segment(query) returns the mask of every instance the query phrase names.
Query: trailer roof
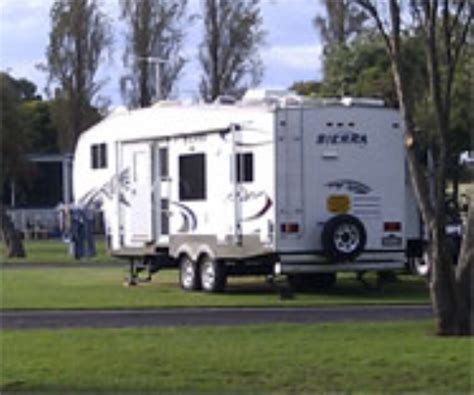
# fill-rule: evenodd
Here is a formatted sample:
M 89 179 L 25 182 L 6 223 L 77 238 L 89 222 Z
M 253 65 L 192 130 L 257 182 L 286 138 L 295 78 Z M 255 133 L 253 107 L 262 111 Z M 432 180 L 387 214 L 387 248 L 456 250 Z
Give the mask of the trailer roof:
M 129 140 L 156 139 L 174 136 L 214 132 L 225 130 L 235 124 L 257 124 L 271 116 L 273 109 L 268 106 L 210 105 L 201 104 L 187 105 L 174 103 L 160 102 L 148 108 L 133 110 L 120 109 L 112 113 L 106 118 L 81 135 L 81 139 L 89 139 L 96 140 L 99 136 L 104 140 L 118 140 L 125 141 Z
M 81 135 L 81 140 L 126 141 L 153 139 L 210 133 L 229 129 L 233 124 L 248 125 L 262 128 L 263 123 L 279 108 L 349 107 L 367 107 L 384 108 L 382 100 L 363 98 L 321 99 L 309 99 L 293 94 L 277 94 L 273 91 L 251 91 L 241 101 L 231 105 L 225 104 L 220 104 L 218 99 L 215 103 L 209 104 L 201 103 L 187 104 L 176 101 L 161 101 L 147 108 L 132 110 L 128 110 L 123 107 L 118 108 L 102 121 Z

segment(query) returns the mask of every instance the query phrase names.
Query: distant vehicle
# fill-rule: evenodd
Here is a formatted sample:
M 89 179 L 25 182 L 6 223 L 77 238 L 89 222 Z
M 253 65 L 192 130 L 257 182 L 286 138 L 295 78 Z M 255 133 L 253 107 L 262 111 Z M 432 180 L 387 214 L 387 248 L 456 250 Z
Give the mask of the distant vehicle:
M 457 212 L 447 209 L 447 223 L 445 229 L 448 246 L 448 250 L 451 256 L 454 265 L 456 265 L 458 261 L 463 235 L 463 223 L 461 218 Z M 409 268 L 411 272 L 420 276 L 425 277 L 429 276 L 432 268 L 430 256 L 427 248 L 424 248 L 421 258 L 420 256 L 410 261 Z
M 404 270 L 407 260 L 421 255 L 423 243 L 420 218 L 405 168 L 404 129 L 399 112 L 374 99 L 354 99 L 310 101 L 287 92 L 251 91 L 239 102 L 185 105 L 175 102 L 160 102 L 149 108 L 115 113 L 81 135 L 76 148 L 74 164 L 74 185 L 75 203 L 80 206 L 99 206 L 104 213 L 108 244 L 113 255 L 139 261 L 150 268 L 179 267 L 181 287 L 186 290 L 222 291 L 229 275 L 287 275 L 291 285 L 306 283 L 333 285 L 337 272 Z
M 474 166 L 474 151 L 465 151 L 461 153 L 459 157 L 459 162 L 461 165 L 465 165 L 470 167 Z

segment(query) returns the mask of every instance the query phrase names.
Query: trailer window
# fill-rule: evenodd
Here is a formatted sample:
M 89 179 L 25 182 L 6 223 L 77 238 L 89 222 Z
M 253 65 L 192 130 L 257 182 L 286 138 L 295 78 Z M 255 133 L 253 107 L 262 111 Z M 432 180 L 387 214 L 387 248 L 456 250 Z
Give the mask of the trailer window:
M 101 143 L 103 144 L 93 144 L 91 147 L 91 168 L 94 169 L 99 169 L 106 168 L 107 166 L 107 148 L 105 143 Z
M 179 156 L 179 197 L 181 201 L 192 200 L 206 200 L 206 168 L 205 155 L 201 153 L 199 154 L 190 154 Z
M 241 183 L 248 182 L 254 182 L 254 162 L 253 153 L 239 153 L 236 157 L 236 161 L 235 165 L 237 170 L 237 182 Z

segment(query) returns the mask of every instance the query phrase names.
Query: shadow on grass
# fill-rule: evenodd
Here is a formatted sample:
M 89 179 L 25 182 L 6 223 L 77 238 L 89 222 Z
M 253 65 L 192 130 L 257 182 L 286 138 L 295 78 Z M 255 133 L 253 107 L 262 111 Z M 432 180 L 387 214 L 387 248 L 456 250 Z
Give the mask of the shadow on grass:
M 358 300 L 389 297 L 394 298 L 400 297 L 401 300 L 415 297 L 416 299 L 425 300 L 428 292 L 426 284 L 423 279 L 410 276 L 399 276 L 390 281 L 384 282 L 379 282 L 375 276 L 366 278 L 364 282 L 359 281 L 356 277 L 350 277 L 346 275 L 338 280 L 335 286 L 329 288 L 297 290 L 290 287 L 285 280 L 280 279 L 274 282 L 269 282 L 262 278 L 261 281 L 255 280 L 251 282 L 238 279 L 232 279 L 226 288 L 226 294 L 233 295 L 270 295 L 281 294 L 290 298 L 295 297 L 299 295 L 350 298 L 356 297 Z

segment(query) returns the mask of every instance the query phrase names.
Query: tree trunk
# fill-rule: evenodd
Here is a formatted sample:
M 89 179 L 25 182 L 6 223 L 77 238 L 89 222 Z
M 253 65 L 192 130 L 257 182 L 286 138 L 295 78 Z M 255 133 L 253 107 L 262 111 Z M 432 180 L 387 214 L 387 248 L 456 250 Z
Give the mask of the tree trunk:
M 459 207 L 459 203 L 458 205 L 459 199 L 459 187 L 460 171 L 459 166 L 454 165 L 452 177 L 452 199 L 455 204 L 457 210 Z
M 4 206 L 0 204 L 0 224 L 2 236 L 7 248 L 7 257 L 25 257 L 26 255 L 22 240 L 20 233 L 16 230 L 14 225 L 6 211 Z
M 445 229 L 446 219 L 445 201 L 446 195 L 446 149 L 450 128 L 450 116 L 452 89 L 452 79 L 460 51 L 466 42 L 471 16 L 466 19 L 465 26 L 461 26 L 461 35 L 458 41 L 452 35 L 460 24 L 456 22 L 451 25 L 448 8 L 449 2 L 444 0 L 444 16 L 442 20 L 445 34 L 445 57 L 444 62 L 437 45 L 437 27 L 439 6 L 438 2 L 412 2 L 412 8 L 418 17 L 422 18 L 422 26 L 426 35 L 427 64 L 430 83 L 430 97 L 433 103 L 436 116 L 436 136 L 437 150 L 435 180 L 435 203 L 429 199 L 428 181 L 425 176 L 413 150 L 417 135 L 414 122 L 413 107 L 402 64 L 402 1 L 392 0 L 388 2 L 390 25 L 388 30 L 377 4 L 370 0 L 355 1 L 372 16 L 385 42 L 387 51 L 390 57 L 393 75 L 400 107 L 400 111 L 405 124 L 406 155 L 410 177 L 422 216 L 430 236 L 432 269 L 430 287 L 434 313 L 438 324 L 438 334 L 451 335 L 459 333 L 460 324 L 464 330 L 471 330 L 472 284 L 473 247 L 472 236 L 474 226 L 471 212 L 468 224 L 468 230 L 464 237 L 462 253 L 455 277 Z M 441 75 L 444 66 L 448 68 L 448 77 L 445 82 Z M 459 13 L 467 5 L 467 1 L 458 9 Z M 462 284 L 459 291 L 456 287 Z
M 474 200 L 471 195 L 467 221 L 466 220 L 465 232 L 460 255 L 456 270 L 456 275 L 455 279 L 456 283 L 457 311 L 457 316 L 458 334 L 465 335 L 474 335 L 474 294 L 473 290 L 474 282 Z
M 151 104 L 151 100 L 149 91 L 148 78 L 148 63 L 144 61 L 139 65 L 139 105 L 141 109 L 147 107 Z
M 454 275 L 452 261 L 447 245 L 444 228 L 438 222 L 436 227 L 432 232 L 431 248 L 432 270 L 430 282 L 430 292 L 434 314 L 437 322 L 437 335 L 452 335 L 456 334 L 456 302 L 454 284 Z

